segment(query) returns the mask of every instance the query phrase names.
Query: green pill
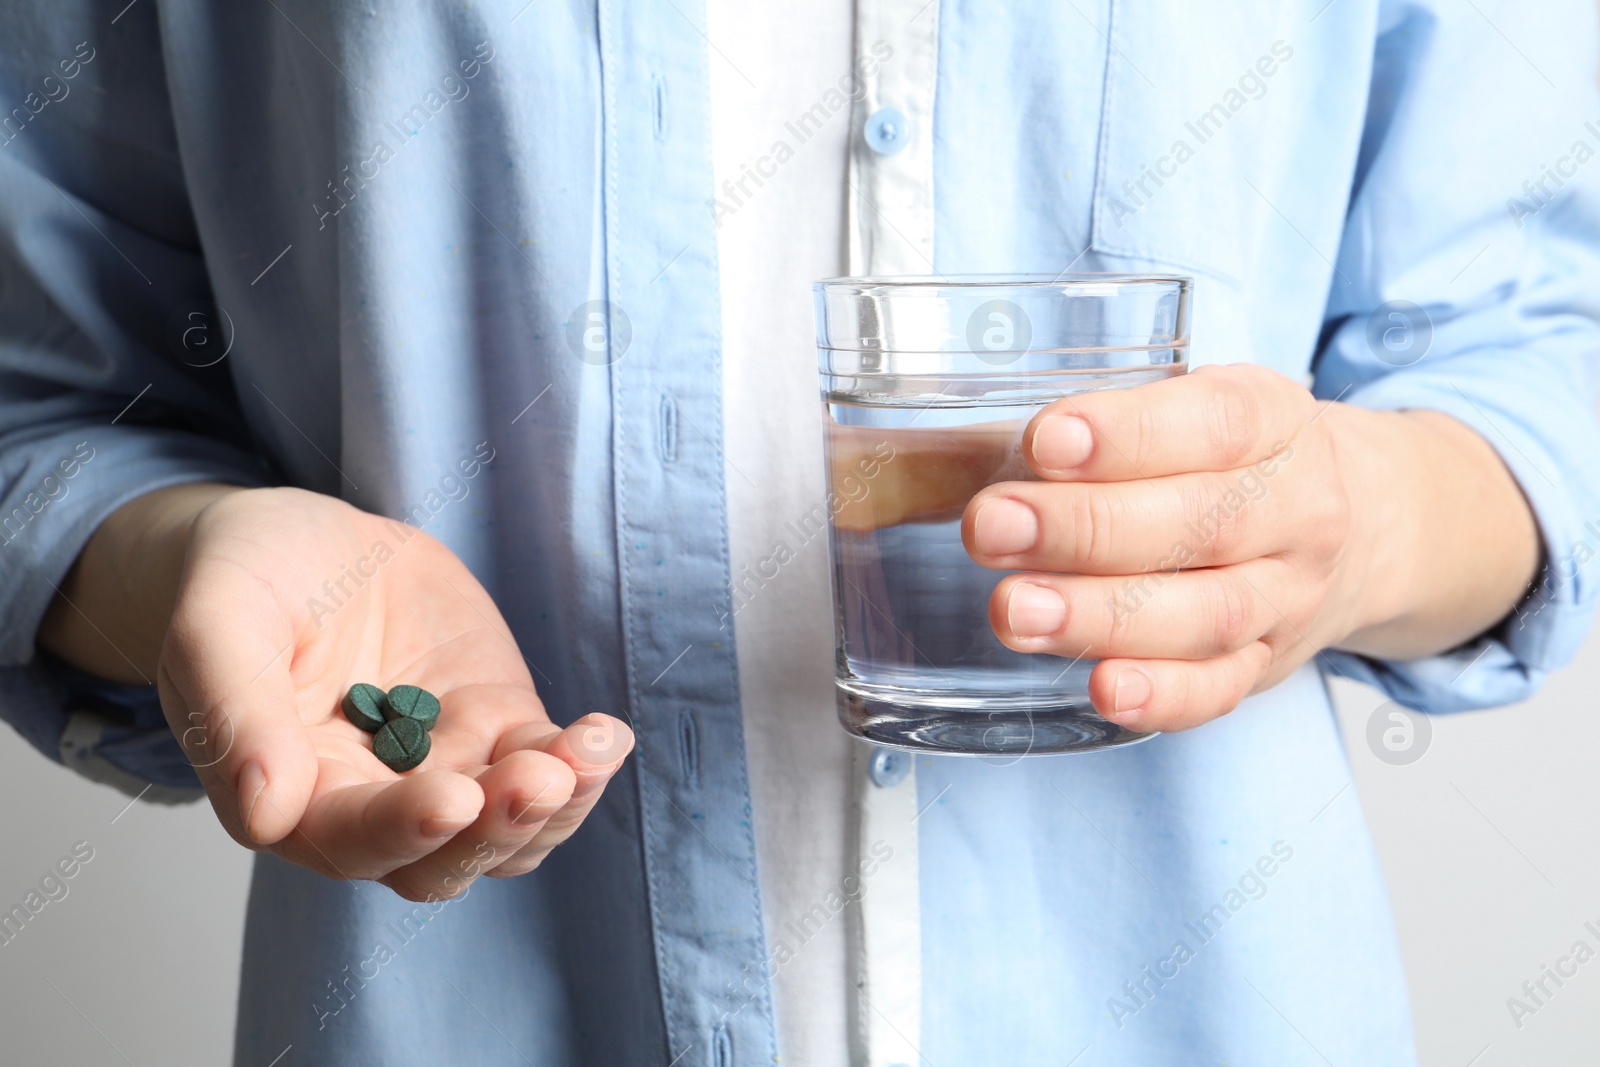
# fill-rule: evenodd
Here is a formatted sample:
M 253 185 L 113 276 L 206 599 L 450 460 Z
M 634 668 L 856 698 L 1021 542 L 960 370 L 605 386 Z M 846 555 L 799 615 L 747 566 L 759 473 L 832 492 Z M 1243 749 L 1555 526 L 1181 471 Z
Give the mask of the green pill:
M 396 718 L 384 724 L 374 735 L 374 754 L 393 771 L 402 772 L 412 769 L 423 761 L 431 749 L 431 740 L 426 730 L 417 720 L 406 718 Z
M 384 724 L 386 717 L 383 709 L 385 698 L 384 690 L 371 684 L 361 683 L 351 687 L 341 703 L 341 707 L 348 720 L 363 730 L 372 733 L 377 732 Z
M 426 730 L 432 730 L 440 714 L 440 703 L 433 694 L 417 686 L 401 685 L 389 690 L 384 702 L 383 714 L 386 719 L 392 720 L 403 718 L 416 721 Z

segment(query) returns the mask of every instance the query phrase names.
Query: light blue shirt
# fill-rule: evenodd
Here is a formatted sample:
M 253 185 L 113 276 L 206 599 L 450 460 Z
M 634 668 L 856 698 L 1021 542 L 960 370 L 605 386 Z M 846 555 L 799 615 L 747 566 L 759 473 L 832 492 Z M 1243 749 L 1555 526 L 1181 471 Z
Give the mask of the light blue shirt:
M 375 884 L 340 884 L 262 856 L 251 894 L 237 1062 L 331 1063 L 756 1064 L 780 1057 L 764 972 L 776 937 L 761 918 L 728 601 L 715 232 L 702 11 L 693 0 L 383 5 L 150 0 L 130 5 L 22 0 L 1 38 L 0 232 L 0 713 L 40 749 L 103 777 L 195 784 L 148 692 L 99 685 L 38 657 L 33 635 L 56 586 L 96 525 L 119 504 L 159 486 L 203 478 L 300 484 L 424 526 L 456 551 L 497 599 L 557 719 L 626 709 L 639 749 L 581 832 L 531 877 L 480 883 L 458 903 L 415 908 Z M 1409 707 L 1443 712 L 1518 701 L 1574 653 L 1594 608 L 1600 504 L 1594 419 L 1600 283 L 1592 5 L 1575 0 L 1527 7 L 1420 0 L 1141 6 L 1120 0 L 975 6 L 946 0 L 930 8 L 940 40 L 934 125 L 935 269 L 948 273 L 1160 268 L 1196 274 L 1195 361 L 1253 360 L 1314 383 L 1319 396 L 1378 408 L 1435 407 L 1474 427 L 1500 452 L 1537 513 L 1550 566 L 1540 589 L 1481 641 L 1416 663 L 1385 663 L 1328 653 L 1315 664 L 1372 681 Z M 1116 752 L 1011 764 L 932 757 L 919 763 L 924 1056 L 929 1064 L 1411 1064 L 1408 1002 L 1384 889 L 1322 682 L 1311 667 L 1212 725 Z M 632 338 L 616 362 L 581 357 L 586 304 L 597 299 L 624 310 Z M 459 466 L 486 445 L 497 458 L 470 480 Z

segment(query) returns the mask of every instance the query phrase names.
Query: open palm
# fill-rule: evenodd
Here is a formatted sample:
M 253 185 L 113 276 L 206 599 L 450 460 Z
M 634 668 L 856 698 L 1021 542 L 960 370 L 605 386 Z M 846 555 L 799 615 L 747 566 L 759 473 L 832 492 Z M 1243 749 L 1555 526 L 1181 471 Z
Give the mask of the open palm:
M 627 727 L 609 715 L 589 715 L 563 730 L 551 723 L 535 691 L 530 671 L 492 600 L 462 563 L 442 544 L 416 529 L 366 513 L 335 499 L 292 488 L 236 492 L 213 503 L 198 517 L 158 673 L 163 706 L 224 825 L 236 839 L 334 877 L 378 879 L 411 900 L 457 896 L 477 875 L 505 876 L 527 872 L 580 824 L 633 744 Z M 438 695 L 443 707 L 427 758 L 414 770 L 398 775 L 372 755 L 372 737 L 346 720 L 338 705 L 355 682 L 420 685 Z

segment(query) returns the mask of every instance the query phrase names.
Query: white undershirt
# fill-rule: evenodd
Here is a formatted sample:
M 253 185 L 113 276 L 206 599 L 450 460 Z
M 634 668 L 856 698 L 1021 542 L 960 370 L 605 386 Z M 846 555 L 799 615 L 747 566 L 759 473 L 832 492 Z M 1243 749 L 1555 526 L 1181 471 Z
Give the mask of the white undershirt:
M 825 498 L 811 282 L 845 273 L 845 179 L 852 118 L 846 106 L 802 142 L 789 124 L 816 105 L 852 66 L 852 4 L 844 2 L 786 5 L 707 0 L 713 147 L 720 216 L 718 235 L 722 305 L 725 462 L 736 611 L 734 618 L 763 905 L 770 946 L 780 939 L 795 952 L 773 977 L 780 1051 L 785 1065 L 850 1063 L 847 911 L 821 925 L 801 921 L 840 887 L 850 861 L 851 739 L 835 722 L 832 674 L 832 625 L 825 536 L 803 541 L 791 527 Z M 781 543 L 794 553 L 774 574 L 774 553 Z

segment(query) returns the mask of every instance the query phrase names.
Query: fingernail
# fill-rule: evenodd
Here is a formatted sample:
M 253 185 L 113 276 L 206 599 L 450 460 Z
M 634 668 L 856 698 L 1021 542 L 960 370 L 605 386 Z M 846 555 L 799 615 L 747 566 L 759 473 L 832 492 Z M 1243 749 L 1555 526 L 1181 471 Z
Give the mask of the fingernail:
M 1039 532 L 1038 518 L 1031 507 L 1010 498 L 996 498 L 982 504 L 974 520 L 974 539 L 977 549 L 983 554 L 995 556 L 1011 555 L 1028 551 L 1037 543 Z
M 618 754 L 626 744 L 627 736 L 618 728 L 620 724 L 613 718 L 590 715 L 580 720 L 573 726 L 582 726 L 571 746 L 574 755 L 590 769 L 613 768 L 620 760 Z
M 424 836 L 437 839 L 446 839 L 454 836 L 472 824 L 475 820 L 448 819 L 440 817 L 426 817 L 421 821 L 420 828 L 421 832 Z
M 1114 700 L 1114 713 L 1120 713 L 1141 710 L 1150 699 L 1151 687 L 1148 677 L 1136 669 L 1129 668 L 1119 671 L 1116 681 Z
M 1051 588 L 1020 582 L 1012 588 L 1007 607 L 1007 620 L 1012 633 L 1019 637 L 1035 637 L 1055 633 L 1065 622 L 1067 611 L 1064 599 Z
M 257 762 L 251 761 L 245 764 L 237 777 L 237 790 L 239 810 L 243 818 L 243 830 L 247 838 L 256 840 L 251 830 L 254 811 L 266 786 L 265 773 Z
M 1091 428 L 1085 420 L 1075 416 L 1055 415 L 1044 418 L 1035 430 L 1032 443 L 1032 453 L 1035 463 L 1042 469 L 1064 471 L 1078 467 L 1090 457 L 1094 443 Z

